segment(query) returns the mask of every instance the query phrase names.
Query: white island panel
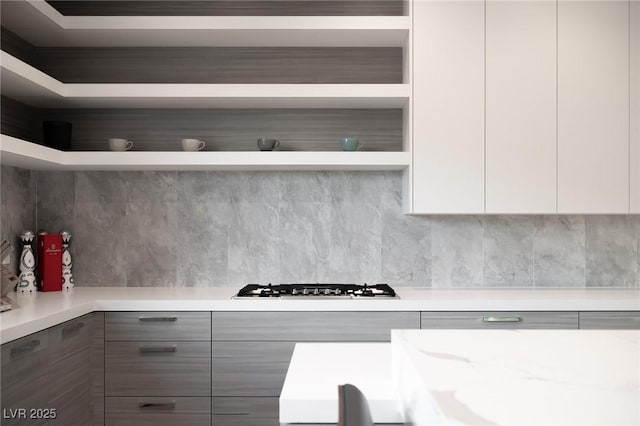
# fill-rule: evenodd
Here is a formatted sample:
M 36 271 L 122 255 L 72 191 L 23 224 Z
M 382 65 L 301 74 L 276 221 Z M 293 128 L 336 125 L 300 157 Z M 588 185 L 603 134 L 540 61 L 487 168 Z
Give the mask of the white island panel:
M 403 423 L 397 400 L 392 392 L 391 348 L 389 343 L 297 343 L 292 356 L 280 397 L 280 423 L 284 425 L 291 424 L 336 424 L 338 420 L 338 385 L 350 383 L 358 387 L 367 398 L 374 423 L 397 424 Z

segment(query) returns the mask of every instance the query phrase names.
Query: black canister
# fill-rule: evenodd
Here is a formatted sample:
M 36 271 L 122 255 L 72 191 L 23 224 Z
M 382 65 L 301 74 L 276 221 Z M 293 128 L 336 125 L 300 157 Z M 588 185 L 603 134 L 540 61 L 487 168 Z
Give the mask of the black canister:
M 56 121 L 43 121 L 43 144 L 49 147 L 65 151 L 70 150 L 71 144 L 71 132 L 72 126 L 70 122 Z

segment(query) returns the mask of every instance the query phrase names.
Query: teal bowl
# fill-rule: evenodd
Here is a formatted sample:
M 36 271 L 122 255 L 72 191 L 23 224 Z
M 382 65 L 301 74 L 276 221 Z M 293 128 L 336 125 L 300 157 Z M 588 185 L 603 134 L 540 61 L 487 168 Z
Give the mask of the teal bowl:
M 351 137 L 347 137 L 340 140 L 341 147 L 343 151 L 356 151 L 361 145 L 358 139 L 356 138 Z

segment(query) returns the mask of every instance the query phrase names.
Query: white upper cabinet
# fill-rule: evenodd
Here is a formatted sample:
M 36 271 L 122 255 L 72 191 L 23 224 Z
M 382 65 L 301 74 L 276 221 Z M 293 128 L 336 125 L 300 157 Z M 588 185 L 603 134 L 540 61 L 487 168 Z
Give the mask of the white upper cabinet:
M 630 5 L 630 92 L 631 99 L 630 106 L 630 161 L 631 167 L 630 174 L 630 195 L 631 213 L 640 213 L 640 1 L 632 1 Z
M 476 213 L 503 214 L 609 214 L 640 213 L 640 6 L 636 0 L 535 0 L 438 1 L 416 0 L 413 11 L 413 129 L 412 198 L 409 211 L 419 214 Z
M 413 6 L 413 187 L 412 212 L 420 214 L 471 213 L 484 213 L 484 1 L 442 1 L 416 0 Z
M 486 213 L 556 213 L 556 1 L 550 0 L 523 1 L 518 0 L 487 0 L 486 6 Z
M 629 13 L 630 2 L 626 0 L 584 1 L 559 0 L 558 5 L 558 213 L 629 213 L 629 149 L 630 111 Z

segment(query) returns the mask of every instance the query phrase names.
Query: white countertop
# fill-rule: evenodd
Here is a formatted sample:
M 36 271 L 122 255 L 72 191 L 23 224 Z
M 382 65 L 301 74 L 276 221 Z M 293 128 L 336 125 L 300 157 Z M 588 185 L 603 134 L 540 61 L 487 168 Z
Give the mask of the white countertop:
M 406 420 L 414 425 L 569 425 L 582 426 L 589 425 L 640 425 L 640 331 L 542 330 L 393 330 L 392 335 L 392 354 L 394 374 L 394 385 Z
M 570 289 L 556 290 L 548 289 L 442 290 L 420 289 L 396 287 L 400 299 L 346 299 L 336 300 L 305 298 L 297 299 L 230 299 L 239 289 L 235 287 L 186 288 L 140 287 L 79 287 L 69 292 L 54 292 L 23 296 L 13 293 L 8 296 L 17 302 L 20 308 L 0 314 L 0 343 L 4 343 L 93 311 L 128 311 L 137 310 L 160 311 L 365 311 L 597 311 L 640 311 L 640 290 L 608 289 Z
M 403 423 L 397 399 L 393 395 L 392 380 L 391 347 L 390 343 L 297 343 L 293 353 L 279 400 L 280 424 L 312 423 L 310 424 L 325 423 L 336 424 L 338 420 L 338 385 L 349 383 L 358 387 L 368 400 L 372 418 L 375 423 Z

